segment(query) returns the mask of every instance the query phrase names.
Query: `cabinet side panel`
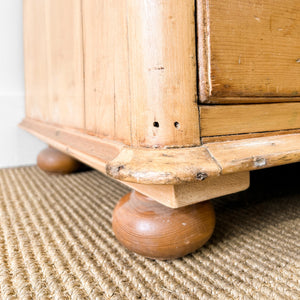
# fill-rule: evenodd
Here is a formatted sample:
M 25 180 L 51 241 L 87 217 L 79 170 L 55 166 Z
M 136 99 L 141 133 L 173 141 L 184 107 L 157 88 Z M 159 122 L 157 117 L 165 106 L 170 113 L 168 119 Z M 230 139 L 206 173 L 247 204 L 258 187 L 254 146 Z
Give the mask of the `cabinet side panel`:
M 82 35 L 81 10 L 81 1 L 77 1 L 67 0 L 63 1 L 55 0 L 24 0 L 24 22 L 25 66 L 26 98 L 27 116 L 31 118 L 71 127 L 84 128 L 84 105 L 83 72 Z
M 48 100 L 47 54 L 46 44 L 45 1 L 31 0 L 24 0 L 23 4 L 24 34 L 24 53 L 25 75 L 26 110 L 27 117 L 40 120 L 49 121 Z
M 86 115 L 86 129 L 91 133 L 123 141 L 129 145 L 131 140 L 130 127 L 130 99 L 128 69 L 127 16 L 126 12 L 127 8 L 127 1 L 111 0 L 83 0 L 83 20 L 84 42 L 85 70 L 85 81 L 86 101 L 85 105 Z
M 156 147 L 173 146 L 188 146 L 200 144 L 199 131 L 199 120 L 197 102 L 196 60 L 195 23 L 195 2 L 188 0 L 157 1 L 144 0 L 146 1 L 132 0 L 127 2 L 127 7 L 129 58 L 129 68 L 132 120 L 132 138 L 134 146 Z

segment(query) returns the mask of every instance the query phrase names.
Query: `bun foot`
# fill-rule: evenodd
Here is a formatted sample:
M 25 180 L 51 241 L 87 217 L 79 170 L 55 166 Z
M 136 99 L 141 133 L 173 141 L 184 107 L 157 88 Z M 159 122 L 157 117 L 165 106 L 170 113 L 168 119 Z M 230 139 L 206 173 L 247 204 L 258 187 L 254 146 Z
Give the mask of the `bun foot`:
M 178 258 L 195 251 L 207 242 L 213 233 L 215 225 L 215 215 L 213 205 L 208 201 L 185 207 L 174 209 L 167 207 L 136 191 L 132 192 L 124 196 L 116 206 L 113 213 L 113 219 L 112 224 L 114 233 L 119 242 L 132 251 L 149 258 L 165 260 Z
M 63 153 L 53 148 L 50 147 L 41 151 L 39 154 L 37 158 L 37 164 L 40 169 L 48 173 L 61 174 L 68 174 L 76 171 L 80 168 L 81 164 L 80 162 L 70 156 Z

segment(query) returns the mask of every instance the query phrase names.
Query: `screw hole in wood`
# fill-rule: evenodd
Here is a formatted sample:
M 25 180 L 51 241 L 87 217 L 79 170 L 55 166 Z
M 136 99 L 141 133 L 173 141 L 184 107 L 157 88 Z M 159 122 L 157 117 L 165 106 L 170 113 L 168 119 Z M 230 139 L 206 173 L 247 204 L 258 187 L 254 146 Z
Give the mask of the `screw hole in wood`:
M 180 123 L 176 121 L 175 123 L 174 121 L 174 125 L 176 129 L 180 129 Z

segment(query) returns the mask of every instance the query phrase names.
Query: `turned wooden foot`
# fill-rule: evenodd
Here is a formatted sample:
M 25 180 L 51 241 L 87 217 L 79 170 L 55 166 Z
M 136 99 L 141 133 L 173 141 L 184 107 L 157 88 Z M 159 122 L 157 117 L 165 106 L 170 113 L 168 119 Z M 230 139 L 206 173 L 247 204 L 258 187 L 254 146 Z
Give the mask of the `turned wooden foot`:
M 169 208 L 140 193 L 133 191 L 123 197 L 114 209 L 112 223 L 114 232 L 118 240 L 127 248 L 132 251 L 149 258 L 162 259 L 162 260 L 178 258 L 195 251 L 207 242 L 211 236 L 213 232 L 215 224 L 215 215 L 213 205 L 208 201 L 203 202 L 193 205 L 175 209 Z
M 50 147 L 45 149 L 40 152 L 37 158 L 37 164 L 40 169 L 44 171 L 49 173 L 62 174 L 68 174 L 76 171 L 80 168 L 81 164 L 80 162 L 70 156 L 63 153 L 53 148 Z

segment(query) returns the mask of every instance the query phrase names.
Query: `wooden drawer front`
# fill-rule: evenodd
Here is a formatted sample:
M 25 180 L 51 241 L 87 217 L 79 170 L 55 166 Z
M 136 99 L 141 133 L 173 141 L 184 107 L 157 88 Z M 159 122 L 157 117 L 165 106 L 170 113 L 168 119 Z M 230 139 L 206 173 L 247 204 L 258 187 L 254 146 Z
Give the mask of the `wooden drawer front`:
M 272 104 L 235 105 L 204 105 L 200 106 L 201 127 L 201 136 L 204 137 L 225 136 L 229 139 L 228 135 L 234 135 L 260 133 L 267 135 L 268 132 L 287 130 L 300 130 L 300 103 L 274 103 Z
M 214 102 L 244 102 L 291 101 L 300 100 L 300 0 L 251 0 L 247 1 L 239 0 L 198 0 L 199 46 L 199 58 L 201 101 L 210 100 Z M 247 99 L 247 97 L 259 97 L 256 99 Z M 281 99 L 273 99 L 277 97 L 284 97 Z

